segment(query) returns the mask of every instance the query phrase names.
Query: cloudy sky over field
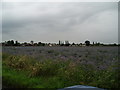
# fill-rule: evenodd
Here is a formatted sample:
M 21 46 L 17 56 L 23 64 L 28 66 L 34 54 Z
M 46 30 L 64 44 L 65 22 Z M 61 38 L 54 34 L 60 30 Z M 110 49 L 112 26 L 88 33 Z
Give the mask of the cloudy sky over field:
M 96 41 L 94 42 L 98 41 L 104 43 L 117 43 L 118 41 L 118 4 L 114 2 L 109 3 L 107 2 L 55 2 L 43 2 L 45 3 L 39 2 L 5 2 L 3 3 L 2 12 L 2 29 L 3 41 L 12 39 L 17 40 L 21 42 L 27 41 L 28 42 L 32 40 L 36 42 L 40 41 L 45 42 L 58 42 L 58 40 L 68 40 L 72 42 L 78 43 L 83 42 L 86 40 L 90 40 L 91 42 Z

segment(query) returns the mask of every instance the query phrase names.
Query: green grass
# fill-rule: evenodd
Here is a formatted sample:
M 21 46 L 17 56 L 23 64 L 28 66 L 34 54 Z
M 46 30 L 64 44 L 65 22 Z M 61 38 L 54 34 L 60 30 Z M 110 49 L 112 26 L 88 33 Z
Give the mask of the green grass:
M 118 81 L 118 76 L 119 72 L 118 71 L 114 71 L 110 68 L 112 68 L 112 66 L 105 70 L 95 70 L 94 66 L 90 65 L 81 65 L 77 63 L 70 60 L 62 61 L 64 60 L 53 60 L 37 61 L 27 56 L 16 56 L 7 54 L 3 54 L 3 58 L 2 56 L 3 62 L 2 61 L 3 66 L 2 71 L 3 82 L 3 86 L 7 87 L 20 88 L 58 88 L 62 88 L 67 87 L 73 85 L 81 85 L 79 84 L 94 86 L 102 88 L 118 88 L 119 86 L 120 81 Z M 114 67 L 119 67 L 116 65 L 114 65 Z
M 4 70 L 3 68 L 3 78 L 2 76 L 3 80 L 3 87 L 18 88 L 60 88 L 61 86 L 63 87 L 65 86 L 61 84 L 63 84 L 62 80 L 61 82 L 59 77 L 52 77 L 48 78 L 44 77 L 28 77 L 28 73 L 21 71 L 17 71 L 13 69 L 11 69 L 7 68 L 9 67 L 3 66 Z

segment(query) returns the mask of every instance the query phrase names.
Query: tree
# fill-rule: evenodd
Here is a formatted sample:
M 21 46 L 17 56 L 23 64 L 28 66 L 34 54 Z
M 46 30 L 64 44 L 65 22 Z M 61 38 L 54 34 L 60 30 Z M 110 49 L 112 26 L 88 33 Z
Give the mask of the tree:
M 38 46 L 45 46 L 45 43 L 38 42 Z
M 40 42 L 38 42 L 38 46 L 39 46 L 43 43 Z
M 65 41 L 65 46 L 69 46 L 69 44 L 70 46 L 69 41 Z
M 19 46 L 21 44 L 17 41 L 16 40 L 14 45 L 16 46 Z
M 72 44 L 73 45 L 75 45 L 74 41 Z
M 7 41 L 7 46 L 13 46 L 14 45 L 14 41 L 12 39 L 11 41 Z
M 31 45 L 35 44 L 34 43 L 34 41 L 30 41 Z
M 9 41 L 8 40 L 6 45 L 9 46 L 11 45 L 11 42 Z
M 86 40 L 85 42 L 86 46 L 89 46 L 90 45 L 90 41 Z
M 11 41 L 11 45 L 13 46 L 14 45 L 14 41 L 12 39 Z

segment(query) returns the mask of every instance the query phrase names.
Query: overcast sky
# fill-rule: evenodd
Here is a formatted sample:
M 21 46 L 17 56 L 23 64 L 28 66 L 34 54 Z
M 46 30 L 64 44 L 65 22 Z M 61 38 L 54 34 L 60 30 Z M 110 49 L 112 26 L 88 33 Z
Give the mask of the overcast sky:
M 89 2 L 55 2 L 43 2 L 45 3 L 39 2 L 34 3 L 32 2 L 5 2 L 3 3 L 2 12 L 2 39 L 3 41 L 7 40 L 11 40 L 11 39 L 20 41 L 21 42 L 29 42 L 32 40 L 36 42 L 40 41 L 43 42 L 54 42 L 58 43 L 59 40 L 65 41 L 66 40 L 77 43 L 84 42 L 85 40 L 89 40 L 92 42 L 96 42 L 96 41 L 104 43 L 117 43 L 118 41 L 118 6 L 117 2 Z

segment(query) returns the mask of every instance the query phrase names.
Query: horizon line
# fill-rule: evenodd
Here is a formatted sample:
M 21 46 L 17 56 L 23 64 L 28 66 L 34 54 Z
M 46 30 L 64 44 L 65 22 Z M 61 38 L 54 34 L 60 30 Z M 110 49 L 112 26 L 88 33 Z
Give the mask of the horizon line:
M 89 42 L 93 44 L 93 42 L 95 43 L 106 44 L 120 44 L 116 42 L 108 43 L 107 42 L 105 43 L 98 41 L 93 41 L 87 39 L 83 41 L 85 42 L 73 42 L 69 40 L 58 40 L 58 42 L 52 42 L 54 41 L 49 42 L 41 41 L 43 40 L 39 41 L 33 41 L 35 40 L 26 41 L 21 41 L 13 39 L 9 39 L 11 40 L 5 40 L 0 42 L 1 43 L 6 42 L 4 41 L 9 41 L 13 40 L 14 42 L 17 41 L 21 43 L 26 43 L 24 42 L 29 43 L 32 41 L 35 43 L 41 42 L 42 43 L 57 43 L 55 44 L 59 43 L 59 41 L 65 42 L 66 41 L 67 41 L 72 44 L 73 43 L 77 44 L 84 43 L 86 42 L 84 41 L 91 41 Z

